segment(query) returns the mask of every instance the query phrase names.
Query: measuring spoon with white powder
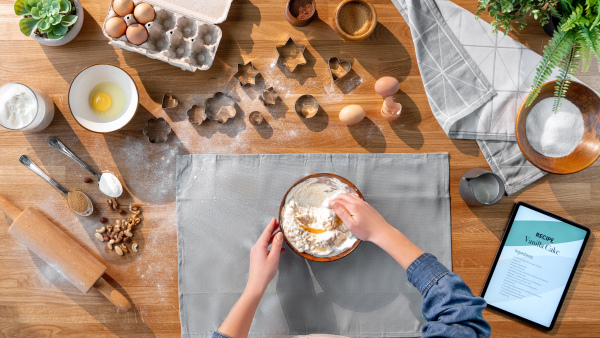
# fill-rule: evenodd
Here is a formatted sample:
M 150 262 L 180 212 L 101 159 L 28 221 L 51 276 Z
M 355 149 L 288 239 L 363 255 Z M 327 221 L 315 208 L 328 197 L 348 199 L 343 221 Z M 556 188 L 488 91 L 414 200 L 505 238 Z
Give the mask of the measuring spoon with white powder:
M 115 198 L 121 196 L 123 188 L 118 178 L 112 173 L 108 171 L 101 172 L 101 174 L 97 173 L 86 164 L 69 150 L 64 144 L 55 137 L 50 137 L 49 141 L 48 141 L 51 146 L 57 149 L 64 154 L 75 161 L 91 173 L 96 177 L 98 182 L 98 186 L 101 192 L 105 194 L 106 196 Z

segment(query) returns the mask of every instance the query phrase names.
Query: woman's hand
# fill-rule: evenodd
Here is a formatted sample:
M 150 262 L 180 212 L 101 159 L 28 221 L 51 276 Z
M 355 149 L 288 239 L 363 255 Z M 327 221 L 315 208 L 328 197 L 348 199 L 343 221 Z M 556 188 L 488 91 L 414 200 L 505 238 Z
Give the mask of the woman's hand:
M 279 224 L 275 218 L 273 218 L 251 250 L 250 257 L 250 263 L 248 283 L 247 282 L 246 290 L 253 293 L 258 292 L 262 295 L 271 281 L 274 277 L 278 269 L 280 254 L 285 250 L 282 248 L 283 236 L 280 231 L 273 233 L 279 228 Z M 269 245 L 272 245 L 269 251 Z
M 349 194 L 339 194 L 328 203 L 350 231 L 359 239 L 377 243 L 378 239 L 385 235 L 386 231 L 392 228 L 382 216 L 371 206 L 366 202 L 355 195 Z

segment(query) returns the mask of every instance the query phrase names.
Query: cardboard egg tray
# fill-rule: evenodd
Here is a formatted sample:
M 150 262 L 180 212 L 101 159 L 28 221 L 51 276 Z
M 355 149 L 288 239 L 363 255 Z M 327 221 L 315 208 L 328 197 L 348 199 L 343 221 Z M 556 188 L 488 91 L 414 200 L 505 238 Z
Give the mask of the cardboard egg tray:
M 153 6 L 156 15 L 154 21 L 145 24 L 149 36 L 147 41 L 140 45 L 136 45 L 129 42 L 124 34 L 121 38 L 112 38 L 106 33 L 104 25 L 108 19 L 117 15 L 113 9 L 113 1 L 111 0 L 110 7 L 102 28 L 103 34 L 110 40 L 109 44 L 122 49 L 139 53 L 148 57 L 166 62 L 182 69 L 192 71 L 209 69 L 212 65 L 218 47 L 222 37 L 222 31 L 216 24 L 225 20 L 232 0 L 172 0 L 168 1 L 162 0 L 149 0 L 144 1 L 134 0 L 135 5 L 145 2 Z M 122 17 L 128 26 L 137 22 L 132 13 Z

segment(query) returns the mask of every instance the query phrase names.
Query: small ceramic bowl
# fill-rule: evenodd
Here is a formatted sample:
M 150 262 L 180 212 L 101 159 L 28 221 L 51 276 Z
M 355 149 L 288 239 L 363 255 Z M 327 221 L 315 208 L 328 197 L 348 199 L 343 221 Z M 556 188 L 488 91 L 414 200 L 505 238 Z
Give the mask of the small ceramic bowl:
M 362 41 L 369 37 L 374 31 L 377 25 L 377 14 L 373 5 L 368 0 L 343 0 L 338 6 L 335 12 L 334 19 L 334 30 L 344 39 L 350 41 Z M 367 28 L 356 32 L 347 32 L 343 27 L 343 22 L 341 25 L 341 15 L 347 14 L 352 14 L 351 8 L 357 9 L 357 6 L 362 6 L 369 14 L 369 23 Z M 351 18 L 346 22 L 356 22 L 356 18 Z
M 136 112 L 139 101 L 139 96 L 137 87 L 131 76 L 119 67 L 107 64 L 97 64 L 84 69 L 75 78 L 70 85 L 68 98 L 70 111 L 77 122 L 83 127 L 93 132 L 106 133 L 118 130 L 125 126 L 132 119 Z M 125 107 L 122 113 L 118 117 L 111 120 L 105 120 L 95 115 L 91 109 L 89 103 L 89 98 L 91 90 L 100 83 L 109 81 L 113 82 L 120 86 L 125 93 Z
M 576 82 L 571 82 L 565 98 L 571 102 L 579 108 L 583 116 L 584 124 L 584 134 L 582 139 L 572 153 L 566 156 L 556 158 L 552 157 L 548 157 L 536 151 L 529 142 L 526 133 L 526 123 L 527 117 L 534 106 L 542 100 L 548 98 L 554 97 L 554 91 L 556 84 L 556 80 L 543 84 L 539 94 L 529 107 L 525 107 L 526 98 L 521 105 L 517 114 L 515 129 L 516 138 L 519 146 L 528 161 L 540 169 L 551 173 L 560 174 L 570 174 L 584 169 L 593 164 L 600 155 L 600 99 L 595 92 L 583 84 Z
M 355 191 L 360 198 L 364 200 L 363 196 L 356 186 L 353 183 L 341 176 L 329 173 L 318 173 L 316 174 L 308 175 L 299 180 L 288 189 L 281 202 L 279 210 L 279 223 L 281 224 L 283 220 L 283 210 L 287 196 L 294 187 L 304 181 L 311 178 L 320 178 L 327 179 L 334 178 L 339 180 L 350 187 L 351 189 Z M 357 248 L 361 241 L 357 239 L 353 246 L 347 250 L 337 255 L 328 257 L 319 257 L 297 251 L 295 247 L 289 242 L 282 227 L 281 229 L 284 239 L 287 244 L 295 253 L 304 258 L 312 261 L 321 262 L 329 262 L 337 260 L 347 256 Z

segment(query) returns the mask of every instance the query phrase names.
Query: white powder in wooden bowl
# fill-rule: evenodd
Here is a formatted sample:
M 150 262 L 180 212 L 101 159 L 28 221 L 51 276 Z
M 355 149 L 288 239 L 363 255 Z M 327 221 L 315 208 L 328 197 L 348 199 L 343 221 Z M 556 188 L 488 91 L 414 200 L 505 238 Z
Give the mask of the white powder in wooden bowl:
M 553 111 L 554 98 L 547 98 L 542 100 L 532 108 L 526 120 L 526 132 L 527 138 L 530 144 L 537 152 L 548 157 L 556 158 L 566 156 L 573 152 L 581 140 L 584 134 L 584 121 L 581 111 L 570 101 L 563 99 L 562 105 L 558 112 Z

